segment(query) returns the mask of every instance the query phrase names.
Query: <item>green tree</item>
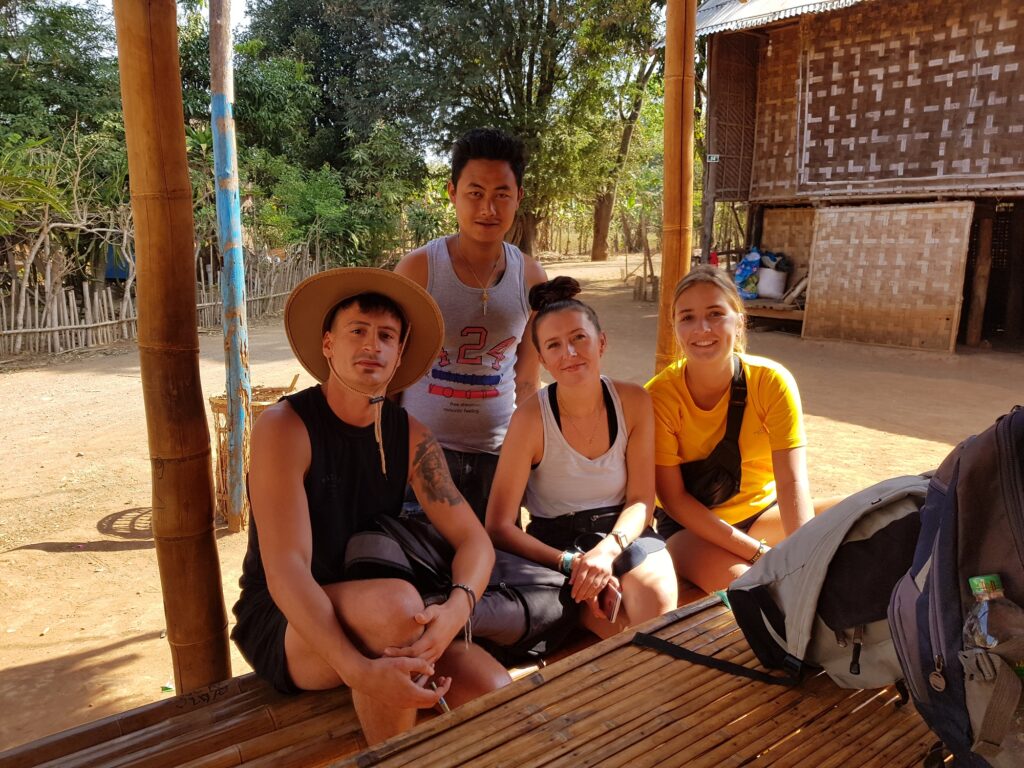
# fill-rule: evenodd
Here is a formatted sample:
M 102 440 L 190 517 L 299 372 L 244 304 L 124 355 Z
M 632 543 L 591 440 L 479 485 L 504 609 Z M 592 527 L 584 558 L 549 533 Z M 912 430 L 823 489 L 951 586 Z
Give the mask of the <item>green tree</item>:
M 12 132 L 31 137 L 46 137 L 71 128 L 93 130 L 119 109 L 120 97 L 111 18 L 91 0 L 74 4 L 52 0 L 6 0 L 0 7 L 0 111 L 0 132 Z
M 60 207 L 60 192 L 51 183 L 49 177 L 49 167 L 38 159 L 44 140 L 26 140 L 17 134 L 7 134 L 0 143 L 0 236 L 11 235 L 15 230 L 15 224 L 32 209 L 45 206 Z
M 622 0 L 616 7 L 620 32 L 612 38 L 598 36 L 594 45 L 600 49 L 607 64 L 603 80 L 605 84 L 605 139 L 594 199 L 591 259 L 598 262 L 607 259 L 609 229 L 615 206 L 616 190 L 627 159 L 635 130 L 651 80 L 662 71 L 664 60 L 661 17 L 664 7 L 663 0 Z
M 234 114 L 239 145 L 255 146 L 299 160 L 306 156 L 310 127 L 316 102 L 316 93 L 303 63 L 285 56 L 269 55 L 264 41 L 251 37 L 235 46 L 234 57 Z M 179 30 L 179 45 L 185 119 L 189 125 L 209 124 L 211 99 L 208 18 L 199 7 L 184 14 Z
M 616 200 L 616 208 L 627 249 L 631 252 L 649 251 L 649 238 L 651 233 L 660 238 L 662 214 L 663 166 L 664 149 L 663 138 L 664 105 L 662 79 L 657 76 L 652 79 L 648 96 L 645 100 L 636 124 L 630 152 L 624 164 L 618 185 Z
M 352 148 L 369 138 L 375 125 L 382 120 L 402 127 L 404 133 L 415 138 L 413 128 L 423 122 L 418 118 L 428 92 L 412 77 L 409 69 L 395 66 L 406 43 L 397 31 L 405 27 L 416 6 L 416 0 L 335 0 L 313 4 L 305 0 L 253 0 L 249 6 L 250 19 L 249 36 L 263 42 L 263 55 L 284 57 L 301 62 L 315 92 L 315 103 L 310 116 L 304 159 L 306 167 L 318 167 L 325 162 L 337 169 L 344 169 Z
M 650 5 L 636 0 L 538 0 L 532 3 L 497 0 L 421 0 L 415 24 L 403 30 L 406 70 L 435 98 L 437 106 L 430 114 L 432 131 L 442 147 L 469 127 L 488 125 L 507 129 L 523 138 L 531 153 L 519 230 L 513 234 L 526 252 L 531 252 L 538 225 L 557 200 L 594 187 L 608 138 L 605 104 L 617 71 L 621 73 L 631 39 L 651 35 L 649 28 L 657 22 Z

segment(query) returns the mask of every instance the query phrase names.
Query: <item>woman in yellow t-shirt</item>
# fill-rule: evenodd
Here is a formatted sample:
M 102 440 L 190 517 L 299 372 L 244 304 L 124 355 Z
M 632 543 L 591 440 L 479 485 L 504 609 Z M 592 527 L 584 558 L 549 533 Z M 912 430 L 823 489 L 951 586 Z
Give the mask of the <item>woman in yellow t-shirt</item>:
M 792 375 L 781 365 L 768 359 L 745 354 L 745 318 L 742 301 L 727 274 L 715 267 L 699 266 L 686 275 L 676 286 L 672 320 L 683 357 L 654 377 L 646 386 L 652 396 L 655 413 L 655 449 L 658 531 L 666 539 L 678 575 L 708 592 L 725 588 L 773 545 L 795 531 L 815 514 L 809 491 L 805 452 L 806 440 L 798 391 Z M 739 433 L 731 448 L 725 442 L 731 401 L 745 404 L 731 409 Z

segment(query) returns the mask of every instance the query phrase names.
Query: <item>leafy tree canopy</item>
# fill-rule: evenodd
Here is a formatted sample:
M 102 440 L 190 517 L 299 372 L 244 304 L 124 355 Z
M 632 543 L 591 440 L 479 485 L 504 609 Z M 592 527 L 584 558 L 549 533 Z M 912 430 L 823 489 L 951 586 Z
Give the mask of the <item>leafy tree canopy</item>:
M 11 131 L 26 136 L 46 137 L 61 130 L 76 128 L 92 131 L 121 108 L 112 22 L 108 14 L 100 9 L 93 0 L 72 4 L 55 0 L 7 0 L 0 4 L 0 91 L 0 131 Z

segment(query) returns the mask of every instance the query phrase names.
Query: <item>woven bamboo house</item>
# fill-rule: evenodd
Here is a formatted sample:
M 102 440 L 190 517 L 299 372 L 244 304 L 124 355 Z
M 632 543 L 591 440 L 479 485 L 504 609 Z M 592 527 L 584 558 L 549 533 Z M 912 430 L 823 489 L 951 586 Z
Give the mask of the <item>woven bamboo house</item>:
M 1024 2 L 1011 0 L 706 0 L 698 10 L 697 33 L 708 38 L 708 157 L 705 199 L 749 202 L 748 244 L 784 254 L 809 272 L 805 312 L 785 306 L 782 311 L 803 319 L 803 337 L 840 339 L 921 349 L 954 350 L 957 343 L 1024 343 Z

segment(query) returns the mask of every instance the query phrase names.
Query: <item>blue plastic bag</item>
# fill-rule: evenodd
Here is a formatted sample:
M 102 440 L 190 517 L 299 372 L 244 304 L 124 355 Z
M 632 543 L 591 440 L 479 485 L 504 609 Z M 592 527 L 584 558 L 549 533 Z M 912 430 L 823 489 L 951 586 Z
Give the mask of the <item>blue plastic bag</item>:
M 758 273 L 761 262 L 761 255 L 757 248 L 752 248 L 737 265 L 735 273 L 734 280 L 741 298 L 746 299 L 754 299 L 758 297 L 757 287 Z

